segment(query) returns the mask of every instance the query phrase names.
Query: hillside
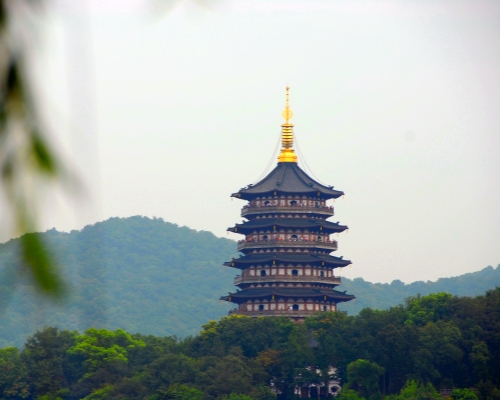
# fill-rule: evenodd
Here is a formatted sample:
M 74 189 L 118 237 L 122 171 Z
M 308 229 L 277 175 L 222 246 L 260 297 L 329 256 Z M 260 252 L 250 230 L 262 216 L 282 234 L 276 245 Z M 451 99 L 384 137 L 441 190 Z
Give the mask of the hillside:
M 234 288 L 232 284 L 236 271 L 222 267 L 222 263 L 234 257 L 236 248 L 234 241 L 217 237 L 208 232 L 200 232 L 156 219 L 138 217 L 114 218 L 88 226 L 81 230 L 63 234 L 53 229 L 44 233 L 43 237 L 50 246 L 68 282 L 70 295 L 57 305 L 39 297 L 27 279 L 13 280 L 13 271 L 18 271 L 19 259 L 17 251 L 18 241 L 12 240 L 0 246 L 0 347 L 12 344 L 21 345 L 27 335 L 44 326 L 57 326 L 63 329 L 82 331 L 91 326 L 113 329 L 123 328 L 128 331 L 160 336 L 171 335 L 185 336 L 197 334 L 202 324 L 212 319 L 219 319 L 232 307 L 218 298 Z M 409 296 L 444 291 L 454 294 L 474 296 L 500 285 L 500 268 L 489 267 L 481 271 L 454 278 L 441 279 L 436 282 L 417 282 L 407 285 L 397 280 L 389 284 L 373 284 L 360 279 L 351 280 L 344 278 L 341 289 L 356 295 L 358 299 L 341 307 L 353 315 L 366 306 L 383 309 L 402 303 Z
M 198 333 L 201 325 L 212 319 L 217 319 L 226 314 L 231 306 L 218 301 L 219 296 L 231 290 L 234 272 L 223 268 L 221 264 L 236 255 L 234 241 L 216 237 L 210 232 L 199 232 L 155 219 L 133 217 L 125 219 L 113 218 L 67 234 L 53 230 L 46 232 L 42 235 L 50 245 L 70 287 L 70 294 L 63 304 L 55 305 L 40 299 L 26 279 L 14 287 L 9 282 L 8 266 L 19 263 L 16 253 L 17 241 L 13 240 L 0 246 L 0 265 L 2 276 L 0 291 L 0 301 L 10 300 L 0 318 L 0 344 L 11 343 L 20 344 L 26 335 L 39 327 L 54 326 L 72 330 L 82 330 L 91 327 L 123 328 L 129 331 L 158 335 L 190 335 Z
M 352 280 L 343 278 L 342 290 L 346 290 L 349 293 L 354 293 L 357 297 L 355 301 L 344 303 L 339 308 L 346 311 L 350 314 L 356 314 L 362 309 L 367 307 L 381 309 L 387 309 L 392 306 L 402 304 L 406 298 L 419 294 L 423 296 L 433 293 L 442 292 L 447 292 L 459 296 L 477 296 L 492 288 L 500 287 L 500 265 L 495 268 L 489 266 L 478 272 L 464 274 L 456 277 L 438 279 L 436 282 L 426 281 L 419 281 L 408 284 L 405 284 L 399 280 L 395 280 L 389 284 L 375 283 L 371 283 L 366 281 L 361 278 L 356 278 Z

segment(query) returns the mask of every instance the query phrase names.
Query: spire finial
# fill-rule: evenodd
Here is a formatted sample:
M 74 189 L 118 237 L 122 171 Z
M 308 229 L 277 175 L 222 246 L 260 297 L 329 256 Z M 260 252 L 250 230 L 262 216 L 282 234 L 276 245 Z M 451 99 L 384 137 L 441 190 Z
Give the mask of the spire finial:
M 285 110 L 283 110 L 282 115 L 282 117 L 286 120 L 286 124 L 289 124 L 289 120 L 293 117 L 293 113 L 290 109 L 289 100 L 289 89 L 290 89 L 287 85 L 286 90 L 286 99 Z
M 293 147 L 293 124 L 290 124 L 289 120 L 293 117 L 293 113 L 290 109 L 289 98 L 289 88 L 287 85 L 286 90 L 286 99 L 285 110 L 283 110 L 282 115 L 286 122 L 282 126 L 282 149 L 280 154 L 278 157 L 279 162 L 297 162 L 297 157 L 294 152 Z

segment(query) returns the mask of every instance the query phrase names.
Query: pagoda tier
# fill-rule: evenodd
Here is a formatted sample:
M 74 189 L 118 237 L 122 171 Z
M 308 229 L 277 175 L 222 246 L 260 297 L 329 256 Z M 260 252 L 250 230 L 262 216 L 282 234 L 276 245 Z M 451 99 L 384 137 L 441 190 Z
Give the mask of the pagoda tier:
M 321 254 L 277 252 L 275 253 L 267 252 L 269 253 L 253 253 L 245 255 L 231 261 L 224 263 L 224 265 L 236 268 L 243 270 L 252 267 L 250 266 L 262 265 L 267 268 L 269 268 L 274 265 L 280 266 L 289 264 L 308 267 L 309 266 L 317 267 L 322 266 L 333 269 L 345 267 L 351 264 L 351 261 L 345 260 L 341 257 L 336 257 L 329 255 Z
M 338 223 L 329 222 L 322 219 L 300 218 L 275 218 L 262 216 L 264 217 L 244 222 L 241 224 L 236 224 L 234 227 L 226 229 L 231 232 L 245 234 L 252 234 L 257 235 L 260 233 L 275 233 L 277 238 L 281 237 L 283 240 L 288 239 L 293 236 L 297 239 L 295 233 L 303 233 L 307 232 L 321 234 L 339 233 L 344 231 L 349 228 Z M 294 232 L 290 233 L 291 229 Z
M 297 164 L 297 158 L 293 149 L 293 125 L 289 123 L 292 113 L 289 108 L 287 87 L 287 103 L 283 116 L 287 121 L 282 126 L 282 147 L 278 165 L 264 179 L 231 195 L 250 202 L 243 207 L 241 215 L 247 220 L 228 229 L 228 231 L 244 235 L 244 239 L 239 241 L 237 247 L 244 255 L 224 264 L 241 270 L 241 274 L 235 277 L 234 284 L 240 289 L 220 299 L 237 304 L 237 308 L 229 313 L 253 316 L 288 316 L 298 322 L 317 312 L 337 311 L 337 303 L 354 299 L 354 296 L 334 290 L 342 281 L 334 273 L 334 269 L 352 264 L 347 260 L 329 255 L 338 248 L 337 241 L 331 239 L 329 235 L 346 231 L 348 226 L 326 220 L 334 214 L 333 206 L 327 204 L 327 200 L 338 198 L 344 194 L 311 178 Z
M 221 299 L 238 304 L 238 308 L 229 313 L 232 314 L 242 314 L 250 316 L 288 316 L 295 320 L 301 320 L 306 317 L 319 312 L 330 311 L 337 311 L 337 304 L 340 302 L 350 301 L 356 297 L 335 290 L 318 288 L 278 288 L 257 288 L 247 289 L 221 297 Z
M 274 254 L 268 253 L 261 254 L 257 253 L 253 253 L 225 263 L 224 265 L 236 268 L 241 269 L 241 275 L 236 276 L 233 283 L 240 288 L 269 286 L 272 287 L 316 287 L 333 288 L 341 283 L 340 277 L 336 277 L 333 272 L 334 268 L 342 268 L 352 263 L 350 261 L 324 254 L 301 254 L 279 253 Z
M 338 223 L 334 223 L 321 219 L 301 218 L 299 214 L 297 218 L 258 218 L 239 224 L 232 228 L 227 228 L 230 232 L 245 234 L 245 238 L 238 243 L 238 250 L 246 253 L 250 251 L 271 251 L 270 244 L 277 251 L 285 251 L 291 249 L 295 251 L 320 252 L 330 252 L 337 249 L 337 241 L 331 240 L 329 234 L 342 232 L 349 228 Z
M 257 218 L 273 217 L 275 218 L 294 217 L 298 214 L 307 218 L 327 218 L 334 215 L 334 210 L 333 206 L 324 206 L 325 202 L 314 199 L 301 197 L 297 200 L 295 199 L 285 198 L 285 196 L 281 196 L 281 200 L 274 200 L 271 196 L 267 199 L 257 200 L 252 201 L 242 209 L 241 216 L 249 220 Z

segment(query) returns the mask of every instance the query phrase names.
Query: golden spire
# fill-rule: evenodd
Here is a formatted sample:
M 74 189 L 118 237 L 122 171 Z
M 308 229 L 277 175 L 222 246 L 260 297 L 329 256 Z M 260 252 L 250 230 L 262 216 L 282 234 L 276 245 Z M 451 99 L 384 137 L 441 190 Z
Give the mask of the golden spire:
M 289 120 L 293 117 L 293 113 L 290 109 L 289 100 L 289 87 L 286 87 L 286 99 L 285 110 L 283 110 L 282 115 L 286 122 L 282 126 L 282 131 L 281 135 L 282 139 L 282 147 L 280 155 L 278 157 L 278 162 L 297 162 L 297 157 L 293 149 L 293 124 L 289 124 Z

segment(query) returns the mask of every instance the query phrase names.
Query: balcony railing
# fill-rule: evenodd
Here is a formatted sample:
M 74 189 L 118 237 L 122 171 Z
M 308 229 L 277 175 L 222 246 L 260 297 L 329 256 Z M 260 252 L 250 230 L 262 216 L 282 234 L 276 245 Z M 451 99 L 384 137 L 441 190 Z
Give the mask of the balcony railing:
M 307 206 L 297 205 L 277 206 L 276 205 L 268 206 L 264 205 L 260 206 L 248 205 L 243 207 L 241 212 L 241 216 L 246 216 L 247 214 L 258 213 L 287 212 L 291 212 L 295 213 L 299 212 L 315 214 L 321 214 L 330 216 L 334 216 L 334 210 L 333 206 L 322 207 L 318 206 Z
M 259 248 L 266 247 L 264 248 L 274 247 L 278 248 L 282 247 L 307 248 L 320 248 L 330 250 L 338 250 L 338 245 L 337 241 L 331 240 L 321 240 L 323 241 L 315 240 L 308 241 L 306 240 L 297 240 L 293 241 L 289 240 L 274 240 L 263 240 L 259 241 L 251 240 L 242 240 L 238 241 L 237 247 L 238 251 L 245 249 Z
M 235 309 L 229 311 L 228 315 L 235 315 L 233 314 L 244 315 L 253 317 L 266 316 L 283 316 L 300 318 L 304 318 L 308 316 L 311 316 L 317 313 L 323 312 L 324 311 L 312 310 L 274 310 L 252 311 L 241 311 L 235 308 Z
M 310 316 L 317 313 L 326 312 L 321 310 L 275 310 L 253 311 L 239 311 L 236 307 L 228 312 L 228 315 L 244 315 L 253 317 L 266 316 L 280 316 L 297 317 L 297 318 Z M 336 312 L 342 313 L 348 315 L 347 311 L 343 311 L 337 310 Z
M 286 283 L 297 282 L 305 282 L 309 283 L 314 282 L 334 284 L 341 285 L 341 278 L 339 277 L 314 276 L 308 275 L 299 275 L 295 276 L 289 275 L 268 275 L 264 276 L 248 276 L 244 277 L 240 276 L 236 276 L 234 279 L 234 285 L 238 285 L 242 283 L 248 284 L 257 283 L 269 282 L 273 282 L 277 281 Z

